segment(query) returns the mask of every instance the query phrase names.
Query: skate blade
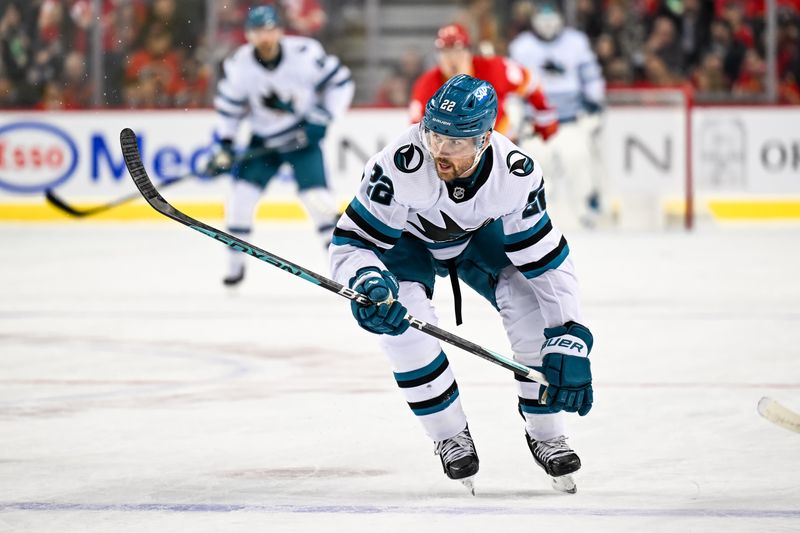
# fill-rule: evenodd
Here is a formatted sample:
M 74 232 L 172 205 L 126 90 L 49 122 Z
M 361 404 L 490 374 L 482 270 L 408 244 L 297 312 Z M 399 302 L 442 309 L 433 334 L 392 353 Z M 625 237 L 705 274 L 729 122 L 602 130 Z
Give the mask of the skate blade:
M 475 495 L 474 480 L 475 476 L 474 475 L 459 480 L 470 492 L 474 497 Z
M 551 483 L 553 488 L 557 491 L 571 494 L 575 494 L 577 491 L 577 487 L 572 476 L 568 474 L 563 476 L 555 477 L 551 477 Z

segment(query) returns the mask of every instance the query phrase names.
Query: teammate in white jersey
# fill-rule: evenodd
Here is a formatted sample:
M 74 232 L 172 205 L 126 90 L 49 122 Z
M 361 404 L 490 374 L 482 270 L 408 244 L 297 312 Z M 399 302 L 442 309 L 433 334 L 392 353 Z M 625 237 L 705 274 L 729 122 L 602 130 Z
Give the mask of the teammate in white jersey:
M 488 300 L 500 315 L 517 361 L 544 371 L 551 385 L 546 390 L 537 383 L 517 377 L 519 411 L 525 420 L 526 440 L 536 461 L 556 481 L 556 488 L 574 493 L 575 487 L 570 475 L 581 467 L 579 457 L 566 445 L 563 411 L 588 413 L 592 405 L 591 373 L 588 356 L 593 342 L 589 329 L 582 324 L 577 282 L 567 243 L 546 212 L 541 168 L 538 163 L 503 135 L 492 131 L 497 114 L 497 96 L 491 84 L 462 73 L 448 80 L 427 103 L 423 119 L 367 162 L 360 188 L 336 226 L 330 251 L 333 278 L 375 301 L 371 306 L 352 305 L 353 314 L 362 328 L 382 335 L 381 343 L 392 364 L 395 379 L 411 409 L 434 444 L 447 476 L 470 484 L 480 465 L 461 404 L 456 380 L 438 340 L 408 326 L 406 312 L 430 324 L 438 323 L 431 300 L 436 275 L 450 275 L 456 299 L 456 321 L 460 322 L 459 278 Z
M 563 17 L 552 2 L 544 2 L 538 6 L 532 18 L 533 31 L 523 32 L 509 44 L 509 56 L 532 71 L 540 80 L 549 102 L 557 111 L 561 130 L 546 144 L 534 138 L 521 144 L 530 151 L 545 165 L 553 208 L 568 225 L 594 226 L 600 217 L 603 175 L 602 149 L 600 140 L 601 114 L 605 101 L 605 84 L 600 67 L 587 36 L 581 31 L 564 26 Z
M 310 38 L 284 35 L 278 13 L 273 6 L 259 6 L 250 10 L 246 22 L 246 35 L 249 43 L 240 47 L 224 64 L 224 76 L 219 82 L 214 103 L 219 119 L 216 133 L 220 140 L 207 172 L 212 175 L 232 171 L 233 187 L 224 207 L 228 232 L 246 239 L 252 230 L 255 208 L 263 190 L 285 162 L 291 165 L 301 201 L 315 224 L 323 243 L 327 248 L 338 214 L 334 199 L 328 187 L 320 143 L 330 122 L 345 112 L 352 101 L 354 87 L 349 69 L 333 56 L 327 55 L 319 42 Z M 243 159 L 234 165 L 234 140 L 241 120 L 249 116 L 252 135 Z M 244 277 L 244 255 L 231 249 L 228 272 L 223 281 L 227 285 L 237 285 Z

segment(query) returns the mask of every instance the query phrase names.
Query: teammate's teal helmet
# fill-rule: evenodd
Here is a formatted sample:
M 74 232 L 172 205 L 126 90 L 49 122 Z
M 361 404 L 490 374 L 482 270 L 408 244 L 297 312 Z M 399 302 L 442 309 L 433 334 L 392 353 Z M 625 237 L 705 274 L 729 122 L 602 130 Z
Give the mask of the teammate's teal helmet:
M 266 5 L 264 6 L 258 6 L 250 9 L 245 23 L 245 29 L 247 30 L 265 27 L 269 28 L 281 26 L 281 22 L 280 17 L 277 11 L 273 6 Z
M 495 90 L 490 83 L 465 74 L 455 76 L 442 85 L 427 103 L 422 122 L 423 127 L 427 130 L 451 137 L 458 137 L 462 138 L 479 136 L 493 129 L 498 109 L 498 98 Z

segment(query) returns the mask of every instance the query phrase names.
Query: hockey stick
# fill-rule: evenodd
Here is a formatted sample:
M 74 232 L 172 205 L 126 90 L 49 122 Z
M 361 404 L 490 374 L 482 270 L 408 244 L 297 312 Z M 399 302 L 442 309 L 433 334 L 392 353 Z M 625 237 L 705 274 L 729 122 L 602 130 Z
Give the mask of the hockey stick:
M 775 400 L 768 397 L 762 397 L 758 403 L 757 408 L 760 415 L 775 424 L 788 430 L 800 433 L 800 414 L 797 413 L 784 406 Z
M 68 204 L 56 195 L 50 188 L 45 191 L 45 198 L 51 205 L 64 212 L 74 217 L 85 217 L 104 212 L 131 201 L 138 199 L 142 196 L 138 191 L 121 197 L 108 203 L 85 209 L 79 209 Z M 161 184 L 162 189 L 171 185 L 181 182 L 190 177 L 194 177 L 196 174 L 187 174 L 182 176 L 166 181 Z
M 93 207 L 84 209 L 80 209 L 68 204 L 54 193 L 51 188 L 45 191 L 45 198 L 51 205 L 64 212 L 74 217 L 85 217 L 104 212 L 131 201 L 141 198 L 141 194 L 137 191 L 114 200 L 108 203 Z M 238 163 L 260 156 L 272 151 L 272 148 L 266 147 L 247 151 L 235 161 Z M 187 174 L 165 181 L 160 186 L 161 189 L 165 188 L 193 177 L 217 177 L 215 176 L 200 176 L 194 173 L 187 173 Z
M 130 128 L 121 130 L 120 139 L 124 159 L 129 172 L 137 188 L 145 199 L 155 210 L 172 219 L 229 246 L 339 295 L 364 305 L 372 305 L 371 301 L 363 295 L 334 281 L 279 257 L 252 244 L 207 225 L 179 211 L 166 201 L 155 188 L 142 164 L 135 134 Z M 548 385 L 545 376 L 539 372 L 437 327 L 405 314 L 411 327 L 503 367 L 523 377 Z

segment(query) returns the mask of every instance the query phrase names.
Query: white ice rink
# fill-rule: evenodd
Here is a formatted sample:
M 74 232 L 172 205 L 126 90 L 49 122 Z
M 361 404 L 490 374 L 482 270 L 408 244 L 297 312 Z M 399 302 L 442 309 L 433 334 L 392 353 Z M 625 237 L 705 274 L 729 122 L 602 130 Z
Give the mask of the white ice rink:
M 757 532 L 800 531 L 800 435 L 773 425 L 756 414 L 757 400 L 766 394 L 800 410 L 800 231 L 799 227 L 717 228 L 686 233 L 568 233 L 582 286 L 587 320 L 594 333 L 595 408 L 586 418 L 570 417 L 571 443 L 583 460 L 576 495 L 556 494 L 530 456 L 516 409 L 516 390 L 509 371 L 447 345 L 481 461 L 475 497 L 443 474 L 434 450 L 403 400 L 375 338 L 357 328 L 344 299 L 251 258 L 246 283 L 234 294 L 221 287 L 225 247 L 209 238 L 165 219 L 158 223 L 121 224 L 78 221 L 61 224 L 0 225 L 0 531 L 51 532 L 320 532 L 621 532 Z M 493 310 L 470 291 L 466 296 L 463 325 L 455 329 L 448 281 L 439 280 L 437 298 L 442 327 L 493 350 L 512 355 Z M 327 264 L 309 225 L 260 224 L 254 243 L 322 274 Z

